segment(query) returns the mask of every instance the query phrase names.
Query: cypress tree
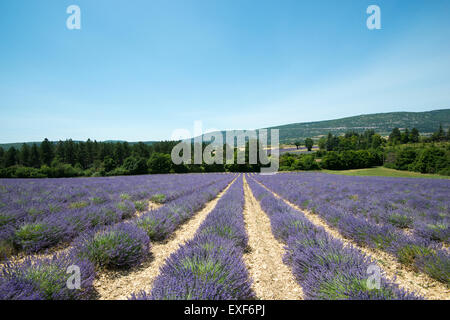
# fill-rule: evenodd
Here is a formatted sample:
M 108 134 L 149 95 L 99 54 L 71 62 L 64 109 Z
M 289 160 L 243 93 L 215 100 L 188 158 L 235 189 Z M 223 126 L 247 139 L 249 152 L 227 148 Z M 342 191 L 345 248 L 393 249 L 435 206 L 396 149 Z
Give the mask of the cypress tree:
M 5 156 L 5 167 L 8 167 L 16 165 L 18 162 L 18 154 L 17 150 L 13 147 L 12 147 L 8 149 Z
M 79 142 L 81 143 L 78 143 L 77 162 L 80 164 L 83 169 L 86 169 L 88 165 L 88 154 L 86 148 L 86 144 L 83 142 Z
M 86 165 L 89 166 L 93 164 L 94 160 L 93 144 L 91 140 L 89 138 L 86 142 L 86 157 L 87 155 L 86 161 Z
M 41 165 L 39 150 L 36 144 L 34 142 L 31 148 L 30 161 L 30 165 L 36 168 L 39 168 Z
M 61 140 L 57 143 L 55 153 L 55 158 L 60 162 L 64 162 L 65 160 L 65 143 Z
M 52 145 L 46 137 L 42 143 L 41 143 L 40 147 L 41 161 L 49 167 L 53 159 L 53 147 Z
M 70 165 L 74 166 L 76 162 L 75 145 L 71 138 L 65 142 L 65 163 L 72 164 Z
M 25 143 L 23 143 L 21 148 L 20 155 L 20 164 L 27 167 L 31 165 L 30 160 L 31 152 L 29 146 Z
M 117 142 L 114 147 L 114 154 L 113 159 L 115 159 L 115 160 L 118 165 L 122 165 L 124 157 L 124 153 L 122 144 L 119 142 Z

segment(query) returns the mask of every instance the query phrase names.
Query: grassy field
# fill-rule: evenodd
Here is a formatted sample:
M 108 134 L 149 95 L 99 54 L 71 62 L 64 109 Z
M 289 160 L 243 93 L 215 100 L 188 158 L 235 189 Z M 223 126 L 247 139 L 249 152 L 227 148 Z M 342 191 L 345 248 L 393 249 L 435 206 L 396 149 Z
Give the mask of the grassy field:
M 377 167 L 373 168 L 362 169 L 346 170 L 322 170 L 322 172 L 333 174 L 347 175 L 356 176 L 376 176 L 397 177 L 420 178 L 448 179 L 450 179 L 450 176 L 445 176 L 434 174 L 424 174 L 416 172 L 403 171 L 381 167 Z

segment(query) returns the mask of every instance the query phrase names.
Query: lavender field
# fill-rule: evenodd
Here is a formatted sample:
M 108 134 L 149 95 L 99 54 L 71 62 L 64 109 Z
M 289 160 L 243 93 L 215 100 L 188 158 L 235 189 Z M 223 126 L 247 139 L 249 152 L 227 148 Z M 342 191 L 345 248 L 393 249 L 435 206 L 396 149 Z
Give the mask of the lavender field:
M 341 176 L 319 173 L 286 173 L 266 176 L 257 174 L 212 174 L 151 175 L 102 178 L 0 180 L 0 299 L 62 300 L 67 299 L 212 300 L 283 299 L 370 299 L 450 299 L 450 265 L 449 246 L 450 180 Z M 78 269 L 79 285 L 74 288 L 67 284 L 74 266 Z
M 283 174 L 271 178 L 259 177 L 257 179 L 278 194 L 303 209 L 308 210 L 324 219 L 327 223 L 337 229 L 345 237 L 353 240 L 359 245 L 382 250 L 394 255 L 401 263 L 418 270 L 443 283 L 450 285 L 450 258 L 448 248 L 450 229 L 450 180 L 433 181 L 425 179 L 407 179 L 376 177 L 361 177 L 333 176 L 325 174 Z

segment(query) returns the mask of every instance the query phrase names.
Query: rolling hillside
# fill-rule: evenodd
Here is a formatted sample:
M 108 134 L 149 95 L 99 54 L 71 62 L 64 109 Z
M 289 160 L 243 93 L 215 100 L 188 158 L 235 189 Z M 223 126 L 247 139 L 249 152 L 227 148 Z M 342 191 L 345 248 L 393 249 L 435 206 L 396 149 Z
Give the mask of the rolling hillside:
M 359 131 L 363 131 L 367 129 L 373 129 L 377 132 L 383 135 L 389 135 L 393 128 L 411 128 L 415 127 L 423 134 L 431 133 L 437 130 L 441 123 L 446 130 L 450 125 L 450 109 L 437 110 L 426 112 L 402 112 L 382 113 L 356 116 L 333 120 L 314 122 L 291 124 L 269 128 L 280 129 L 280 142 L 292 142 L 298 139 L 304 139 L 308 137 L 312 137 L 317 138 L 330 132 L 334 134 L 342 134 L 350 130 Z
M 272 127 L 266 129 L 280 129 L 280 143 L 292 143 L 298 140 L 303 140 L 308 137 L 317 139 L 324 135 L 326 135 L 330 132 L 336 135 L 343 134 L 348 131 L 355 131 L 360 132 L 368 129 L 372 129 L 381 134 L 388 136 L 394 127 L 411 129 L 415 127 L 419 130 L 421 134 L 429 134 L 437 130 L 441 123 L 446 131 L 450 124 L 450 109 L 437 110 L 425 112 L 397 112 L 362 115 L 332 120 L 312 122 L 298 123 Z M 235 135 L 242 134 L 243 130 L 234 130 Z
M 356 131 L 360 132 L 369 129 L 373 129 L 377 132 L 383 135 L 389 135 L 393 128 L 411 128 L 415 127 L 419 130 L 421 134 L 429 134 L 437 130 L 441 123 L 446 131 L 450 126 L 450 109 L 437 110 L 425 112 L 397 112 L 362 115 L 332 120 L 289 124 L 267 128 L 268 129 L 280 129 L 280 143 L 286 144 L 295 142 L 297 140 L 303 140 L 308 137 L 317 139 L 324 135 L 327 135 L 329 131 L 334 134 L 343 134 L 348 131 Z M 0 144 L 0 147 L 6 150 L 13 146 L 19 149 L 23 143 L 11 143 L 9 144 Z M 235 135 L 243 134 L 243 130 L 233 130 Z M 152 141 L 147 141 L 143 143 L 150 144 L 155 143 Z M 131 144 L 137 143 L 135 142 L 128 142 Z M 32 144 L 32 142 L 27 142 L 27 144 Z M 115 141 L 106 141 L 109 142 L 117 142 Z M 39 145 L 40 141 L 35 144 Z

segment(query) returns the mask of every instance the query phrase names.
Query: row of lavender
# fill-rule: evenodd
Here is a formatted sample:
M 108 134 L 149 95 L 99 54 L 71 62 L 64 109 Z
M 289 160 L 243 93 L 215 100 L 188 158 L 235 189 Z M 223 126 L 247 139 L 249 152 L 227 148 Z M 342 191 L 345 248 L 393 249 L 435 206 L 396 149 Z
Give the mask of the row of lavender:
M 218 300 L 251 299 L 255 297 L 251 287 L 251 282 L 242 257 L 248 241 L 243 218 L 244 197 L 242 176 L 240 177 L 220 200 L 201 225 L 193 238 L 171 255 L 160 271 L 160 275 L 155 280 L 151 293 L 142 292 L 132 295 L 131 299 L 156 300 L 166 299 L 175 300 Z
M 371 272 L 377 268 L 375 263 L 354 247 L 346 246 L 339 240 L 331 237 L 324 229 L 313 224 L 300 212 L 285 204 L 282 200 L 277 198 L 252 179 L 247 180 L 254 195 L 259 201 L 263 210 L 270 217 L 272 232 L 276 238 L 286 244 L 286 253 L 284 260 L 292 269 L 297 282 L 302 286 L 306 299 L 332 300 L 337 299 L 384 299 L 419 299 L 417 295 L 403 291 L 380 274 L 379 287 L 370 281 Z
M 234 179 L 235 175 L 228 175 L 212 185 L 203 186 L 193 193 L 178 198 L 155 210 L 151 210 L 126 222 L 123 222 L 107 228 L 98 228 L 85 233 L 78 237 L 73 246 L 73 251 L 77 257 L 87 259 L 99 267 L 111 269 L 124 268 L 130 268 L 139 265 L 149 255 L 149 241 L 164 241 L 171 235 L 185 222 L 205 206 L 206 203 L 214 198 Z
M 140 200 L 152 200 L 163 203 L 191 194 L 199 188 L 204 188 L 229 179 L 226 175 L 219 174 L 205 175 L 190 175 L 117 177 L 113 178 L 85 179 L 9 180 L 0 180 L 0 256 L 9 255 L 16 251 L 35 252 L 55 245 L 59 243 L 69 241 L 81 233 L 103 226 L 110 225 L 132 217 L 136 211 L 144 211 L 147 207 L 147 201 Z
M 223 177 L 219 174 L 206 175 L 192 174 L 186 175 L 161 175 L 101 178 L 57 179 L 36 180 L 30 179 L 0 180 L 0 212 L 19 216 L 44 216 L 65 210 L 116 201 L 127 200 L 135 201 L 152 199 L 158 202 L 166 202 L 193 191 L 200 186 L 210 184 Z
M 70 204 L 73 200 L 78 201 L 89 201 L 97 195 L 105 194 L 105 200 L 109 199 L 109 195 L 126 194 L 133 200 L 137 200 L 146 199 L 155 194 L 163 193 L 168 200 L 178 197 L 185 189 L 189 189 L 208 180 L 214 180 L 222 174 L 210 174 L 206 175 L 196 174 L 185 174 L 181 175 L 151 175 L 92 178 L 87 178 L 37 179 L 0 179 L 0 196 L 1 206 L 8 205 L 21 204 L 24 202 L 34 202 L 38 204 L 45 201 L 51 209 L 51 202 L 57 202 L 57 204 L 66 203 Z M 191 185 L 184 184 L 185 180 L 192 181 Z
M 98 228 L 84 233 L 75 240 L 73 248 L 67 253 L 55 255 L 51 258 L 26 258 L 24 262 L 7 262 L 0 271 L 0 299 L 89 299 L 95 296 L 93 284 L 97 269 L 118 269 L 131 268 L 138 265 L 151 254 L 150 249 L 150 238 L 154 236 L 158 239 L 165 239 L 181 224 L 225 188 L 235 176 L 227 174 L 224 178 L 211 186 L 205 186 L 199 189 L 194 193 L 176 199 L 160 209 L 149 212 L 140 217 L 110 226 Z M 71 280 L 67 270 L 74 266 L 79 267 L 80 281 L 80 289 L 70 288 L 66 283 Z M 166 219 L 155 220 L 156 233 L 149 233 L 148 227 L 143 226 L 142 221 L 148 221 L 153 217 L 160 218 L 165 215 Z
M 352 177 L 313 173 L 294 173 L 268 177 L 260 176 L 254 177 L 259 181 L 281 196 L 302 208 L 307 209 L 319 215 L 331 225 L 337 228 L 342 235 L 361 245 L 383 250 L 396 256 L 400 262 L 423 272 L 439 281 L 450 285 L 450 256 L 443 244 L 448 243 L 449 225 L 449 197 L 450 181 L 445 180 L 384 178 L 378 177 Z M 411 219 L 411 228 L 409 234 L 392 221 L 402 221 L 402 219 Z
M 181 197 L 172 201 L 164 206 L 156 210 L 150 210 L 137 219 L 136 224 L 145 231 L 152 241 L 161 241 L 165 240 L 182 224 L 189 219 L 209 201 L 216 197 L 218 193 L 225 189 L 236 176 L 233 174 L 225 175 L 225 177 L 213 184 L 198 189 L 195 193 Z

